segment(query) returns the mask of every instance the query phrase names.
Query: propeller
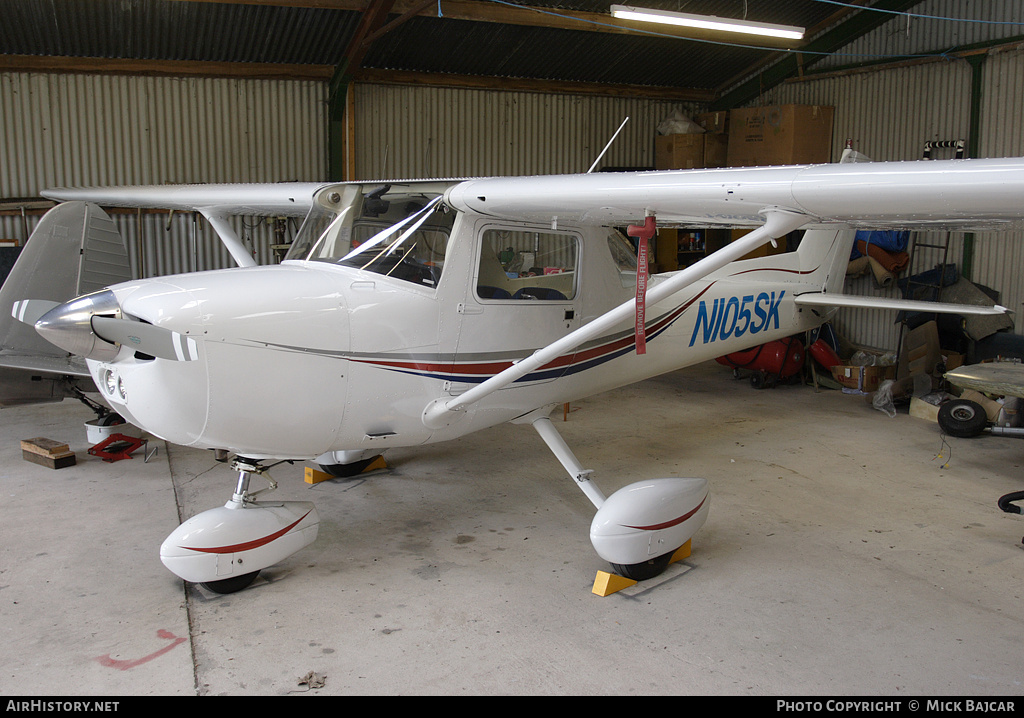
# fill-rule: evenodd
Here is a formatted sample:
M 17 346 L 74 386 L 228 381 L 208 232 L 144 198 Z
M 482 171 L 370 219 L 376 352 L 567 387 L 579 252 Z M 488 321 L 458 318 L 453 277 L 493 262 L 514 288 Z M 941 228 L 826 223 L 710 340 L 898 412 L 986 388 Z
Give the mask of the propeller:
M 74 355 L 102 361 L 111 361 L 118 355 L 118 345 L 123 345 L 149 356 L 175 361 L 193 361 L 198 359 L 198 346 L 196 340 L 180 333 L 135 319 L 125 318 L 112 291 L 102 290 L 62 303 L 33 299 L 15 301 L 12 308 L 12 316 L 24 323 L 31 324 L 44 339 Z
M 148 355 L 159 358 L 178 361 L 193 361 L 198 359 L 197 342 L 192 338 L 174 331 L 139 321 L 97 315 L 92 317 L 92 327 L 97 336 L 109 342 L 123 345 Z

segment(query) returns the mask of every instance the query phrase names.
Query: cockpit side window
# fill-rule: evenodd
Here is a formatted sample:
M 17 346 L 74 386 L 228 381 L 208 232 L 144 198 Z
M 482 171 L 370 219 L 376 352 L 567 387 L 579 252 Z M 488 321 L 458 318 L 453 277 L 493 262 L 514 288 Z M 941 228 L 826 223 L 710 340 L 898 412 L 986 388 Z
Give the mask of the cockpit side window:
M 576 293 L 576 281 L 580 243 L 577 235 L 565 232 L 558 232 L 488 228 L 483 231 L 476 291 L 479 298 L 487 300 L 520 300 L 565 301 L 573 299 Z
M 388 185 L 366 186 L 350 185 L 326 198 L 334 206 L 324 207 L 323 200 L 309 215 L 286 258 L 327 262 L 360 269 L 430 287 L 435 287 L 442 273 L 455 213 L 442 205 L 440 191 L 429 192 L 415 185 L 392 186 Z
M 612 259 L 618 269 L 620 282 L 625 287 L 634 286 L 636 282 L 636 275 L 638 264 L 637 254 L 631 243 L 617 229 L 610 229 L 607 239 Z

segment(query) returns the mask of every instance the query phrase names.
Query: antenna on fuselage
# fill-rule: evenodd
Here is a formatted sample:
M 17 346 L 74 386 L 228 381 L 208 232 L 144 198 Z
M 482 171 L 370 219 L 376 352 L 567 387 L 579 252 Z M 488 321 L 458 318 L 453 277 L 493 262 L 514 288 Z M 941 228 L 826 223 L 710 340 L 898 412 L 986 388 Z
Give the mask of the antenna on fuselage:
M 593 171 L 617 137 L 629 119 L 628 115 L 623 121 L 589 169 L 588 169 L 587 174 L 593 173 Z

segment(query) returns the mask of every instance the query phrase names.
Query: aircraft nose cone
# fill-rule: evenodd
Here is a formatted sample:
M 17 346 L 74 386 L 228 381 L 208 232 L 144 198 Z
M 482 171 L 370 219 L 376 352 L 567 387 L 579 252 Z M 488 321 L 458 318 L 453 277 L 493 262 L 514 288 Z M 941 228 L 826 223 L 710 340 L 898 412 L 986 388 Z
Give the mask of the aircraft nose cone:
M 36 331 L 45 339 L 56 346 L 71 353 L 85 358 L 107 361 L 112 360 L 118 353 L 119 347 L 96 336 L 92 326 L 92 318 L 98 315 L 114 317 L 121 317 L 121 309 L 113 292 L 109 290 L 102 290 L 97 292 L 81 296 L 57 306 L 42 315 L 35 324 Z

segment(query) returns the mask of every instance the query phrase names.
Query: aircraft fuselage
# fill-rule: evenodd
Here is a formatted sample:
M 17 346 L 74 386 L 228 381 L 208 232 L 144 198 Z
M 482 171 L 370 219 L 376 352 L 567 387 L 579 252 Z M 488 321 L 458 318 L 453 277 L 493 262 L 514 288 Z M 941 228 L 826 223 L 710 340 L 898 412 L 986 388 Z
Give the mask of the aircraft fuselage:
M 794 305 L 790 298 L 822 282 L 815 258 L 793 252 L 734 263 L 646 310 L 646 354 L 636 353 L 633 322 L 625 322 L 459 413 L 445 426 L 431 428 L 422 419 L 429 402 L 455 396 L 634 296 L 636 275 L 617 262 L 608 227 L 559 227 L 556 233 L 574 248 L 550 274 L 521 277 L 505 271 L 509 292 L 485 298 L 482 287 L 501 280 L 486 277 L 492 257 L 484 238 L 552 234 L 551 227 L 496 222 L 484 216 L 460 214 L 452 226 L 440 278 L 417 282 L 335 262 L 289 259 L 280 265 L 232 269 L 128 282 L 111 288 L 125 314 L 195 339 L 196 361 L 170 361 L 141 355 L 124 345 L 113 360 L 89 360 L 90 371 L 107 400 L 132 423 L 171 442 L 201 448 L 222 449 L 253 458 L 312 459 L 332 451 L 377 450 L 446 440 L 510 420 L 543 406 L 560 404 L 796 333 L 820 323 L 824 318 Z M 546 283 L 566 291 L 547 299 L 511 299 L 513 286 Z M 654 275 L 653 287 L 666 275 Z

